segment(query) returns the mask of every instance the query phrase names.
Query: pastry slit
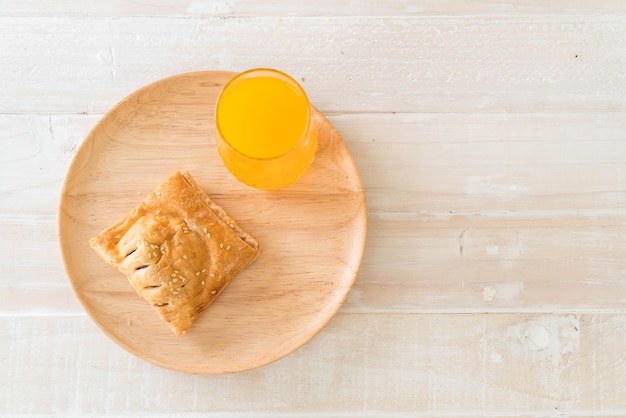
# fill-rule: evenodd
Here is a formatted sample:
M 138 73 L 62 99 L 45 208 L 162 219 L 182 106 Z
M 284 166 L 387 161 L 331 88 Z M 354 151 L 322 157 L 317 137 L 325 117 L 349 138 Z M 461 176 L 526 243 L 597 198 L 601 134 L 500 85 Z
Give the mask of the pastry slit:
M 148 285 L 150 286 L 145 286 L 144 289 L 153 289 L 162 287 L 162 285 Z

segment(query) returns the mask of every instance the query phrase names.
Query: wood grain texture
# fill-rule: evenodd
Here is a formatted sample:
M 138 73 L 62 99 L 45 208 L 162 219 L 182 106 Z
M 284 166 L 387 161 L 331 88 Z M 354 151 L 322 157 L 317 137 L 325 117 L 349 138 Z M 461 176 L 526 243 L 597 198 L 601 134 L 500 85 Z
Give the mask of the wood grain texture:
M 332 120 L 351 146 L 360 167 L 372 211 L 397 212 L 409 211 L 442 212 L 519 211 L 556 211 L 589 210 L 619 210 L 626 207 L 626 166 L 625 120 L 622 113 L 559 113 L 517 114 L 500 113 L 494 114 L 422 114 L 347 115 Z
M 151 416 L 349 416 L 467 416 L 616 416 L 626 409 L 626 386 L 623 381 L 626 365 L 621 348 L 626 345 L 625 327 L 626 316 L 613 314 L 555 315 L 520 314 L 512 315 L 355 315 L 339 314 L 308 344 L 288 357 L 261 369 L 228 376 L 190 376 L 158 368 L 130 356 L 110 341 L 85 317 L 32 317 L 0 318 L 0 332 L 14 343 L 0 345 L 0 354 L 10 367 L 1 375 L 12 386 L 11 392 L 0 391 L 0 414 L 18 411 L 24 414 L 119 415 L 131 412 Z
M 324 17 L 297 18 L 281 17 L 237 18 L 200 17 L 192 18 L 147 17 L 109 18 L 31 17 L 0 17 L 0 37 L 3 41 L 3 58 L 0 62 L 0 113 L 103 113 L 123 97 L 149 82 L 183 72 L 209 69 L 239 71 L 255 67 L 280 68 L 301 81 L 311 100 L 322 112 L 408 112 L 445 113 L 603 111 L 626 111 L 624 64 L 626 60 L 626 25 L 622 15 L 602 15 L 498 16 L 494 17 L 450 16 L 398 18 L 338 17 L 331 19 Z
M 626 294 L 623 272 L 626 268 L 625 218 L 621 212 L 591 215 L 527 213 L 495 214 L 386 214 L 370 214 L 368 221 L 368 239 L 358 277 L 342 310 L 350 313 L 507 312 L 625 312 Z M 78 314 L 84 312 L 69 288 L 57 249 L 55 216 L 29 216 L 0 216 L 0 226 L 5 233 L 0 269 L 15 270 L 12 281 L 0 281 L 0 315 L 43 314 L 59 315 Z
M 328 116 L 354 155 L 367 191 L 370 212 L 447 212 L 514 211 L 549 212 L 558 217 L 560 211 L 618 211 L 626 206 L 626 143 L 625 139 L 626 122 L 621 112 L 601 113 L 481 114 L 345 114 Z M 30 213 L 49 212 L 56 204 L 65 172 L 76 149 L 89 130 L 103 115 L 0 115 L 0 145 L 9 150 L 0 156 L 0 176 L 11 181 L 1 185 L 0 210 L 4 213 Z M 20 171 L 37 171 L 38 176 L 19 175 Z
M 540 0 L 513 1 L 491 0 L 458 0 L 453 3 L 437 0 L 422 0 L 418 2 L 410 0 L 381 1 L 375 0 L 364 0 L 356 2 L 338 2 L 330 0 L 301 0 L 296 3 L 277 0 L 260 2 L 253 0 L 192 0 L 188 1 L 166 0 L 153 0 L 140 2 L 124 0 L 112 0 L 105 3 L 80 0 L 58 0 L 53 4 L 45 0 L 37 0 L 16 2 L 0 1 L 0 15 L 13 16 L 188 16 L 284 16 L 377 16 L 470 15 L 483 14 L 488 15 L 533 14 L 626 13 L 626 8 L 621 0 L 600 0 L 592 3 L 586 0 L 575 0 L 571 1 L 559 0 L 547 2 Z
M 626 266 L 626 245 L 624 225 L 624 214 L 620 212 L 585 216 L 559 213 L 551 214 L 536 213 L 423 214 L 411 213 L 370 215 L 369 234 L 372 244 L 367 246 L 359 279 L 348 301 L 347 310 L 363 312 L 538 312 L 588 311 L 624 312 L 626 305 L 626 284 L 622 278 Z

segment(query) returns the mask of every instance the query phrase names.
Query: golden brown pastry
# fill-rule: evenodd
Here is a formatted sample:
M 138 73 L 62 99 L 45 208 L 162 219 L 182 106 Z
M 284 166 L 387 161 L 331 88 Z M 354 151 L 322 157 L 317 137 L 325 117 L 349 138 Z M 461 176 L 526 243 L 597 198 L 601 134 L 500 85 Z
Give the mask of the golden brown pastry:
M 150 303 L 175 334 L 179 335 L 187 330 L 198 316 L 219 294 L 234 276 L 257 257 L 259 250 L 258 242 L 238 227 L 232 219 L 200 189 L 189 173 L 177 172 L 153 191 L 135 208 L 119 221 L 106 229 L 102 233 L 90 240 L 91 247 L 105 260 L 125 275 L 138 294 Z

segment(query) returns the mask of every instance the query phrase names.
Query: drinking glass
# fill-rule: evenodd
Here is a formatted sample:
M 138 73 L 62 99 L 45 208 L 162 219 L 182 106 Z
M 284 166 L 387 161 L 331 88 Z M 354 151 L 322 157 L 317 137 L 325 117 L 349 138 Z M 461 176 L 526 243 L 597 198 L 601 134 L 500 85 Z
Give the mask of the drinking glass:
M 217 100 L 216 109 L 217 149 L 227 169 L 242 182 L 259 189 L 278 189 L 288 186 L 300 178 L 313 162 L 317 146 L 317 127 L 315 123 L 312 108 L 304 90 L 292 77 L 278 70 L 266 68 L 257 68 L 240 73 L 230 80 L 224 87 Z

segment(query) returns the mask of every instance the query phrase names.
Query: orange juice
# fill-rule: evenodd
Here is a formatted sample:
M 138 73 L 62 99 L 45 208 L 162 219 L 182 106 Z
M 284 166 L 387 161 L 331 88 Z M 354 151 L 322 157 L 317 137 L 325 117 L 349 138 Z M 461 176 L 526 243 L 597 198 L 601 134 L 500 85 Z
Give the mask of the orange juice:
M 217 144 L 219 153 L 225 165 L 238 179 L 251 186 L 263 189 L 277 189 L 291 184 L 303 174 L 313 161 L 317 145 L 317 133 L 310 104 L 304 91 L 298 83 L 287 75 L 276 70 L 266 69 L 255 69 L 240 74 L 227 83 L 219 96 L 216 107 Z

